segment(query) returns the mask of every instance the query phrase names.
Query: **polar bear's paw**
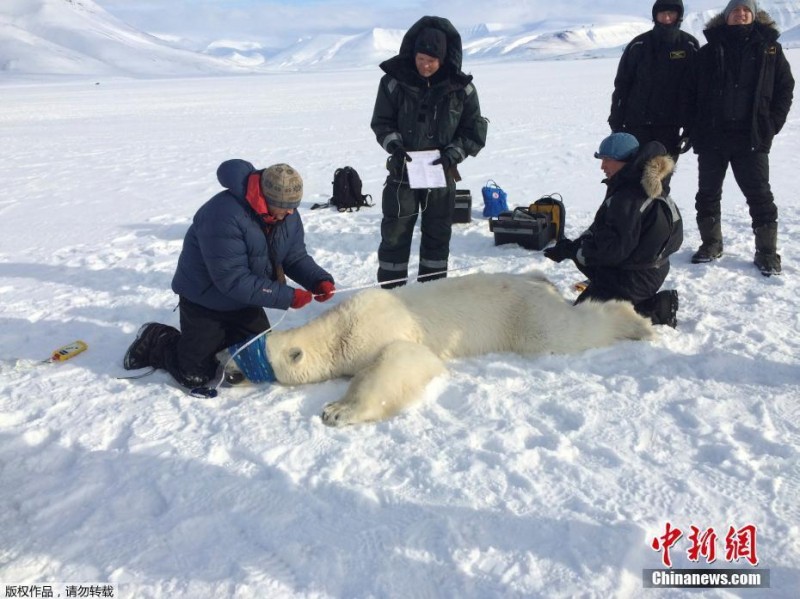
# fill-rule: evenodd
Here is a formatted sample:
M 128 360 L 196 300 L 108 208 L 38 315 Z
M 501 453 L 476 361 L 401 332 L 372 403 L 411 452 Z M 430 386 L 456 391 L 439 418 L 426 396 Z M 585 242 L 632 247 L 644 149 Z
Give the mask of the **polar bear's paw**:
M 353 404 L 343 400 L 326 404 L 323 409 L 321 416 L 323 423 L 332 427 L 340 427 L 349 425 L 361 421 L 356 416 Z
M 393 341 L 383 348 L 373 362 L 354 376 L 343 399 L 327 404 L 323 409 L 321 417 L 326 425 L 338 427 L 352 424 L 385 420 L 419 399 L 425 387 L 431 379 L 445 371 L 444 363 L 426 346 L 405 341 Z

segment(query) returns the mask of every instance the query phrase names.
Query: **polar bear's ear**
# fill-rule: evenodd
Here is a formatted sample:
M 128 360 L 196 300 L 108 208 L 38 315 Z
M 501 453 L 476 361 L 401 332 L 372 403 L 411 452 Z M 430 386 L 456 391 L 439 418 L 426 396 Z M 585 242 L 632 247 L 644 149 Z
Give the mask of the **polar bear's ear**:
M 303 358 L 303 353 L 302 349 L 296 347 L 289 350 L 289 359 L 292 364 L 298 364 Z

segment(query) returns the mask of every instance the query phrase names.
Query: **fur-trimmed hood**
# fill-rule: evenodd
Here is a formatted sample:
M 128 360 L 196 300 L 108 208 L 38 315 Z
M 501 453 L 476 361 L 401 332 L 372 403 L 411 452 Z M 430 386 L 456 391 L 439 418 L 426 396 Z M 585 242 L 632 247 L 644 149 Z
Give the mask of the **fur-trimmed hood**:
M 661 142 L 651 141 L 640 147 L 635 159 L 627 164 L 618 174 L 607 181 L 609 186 L 609 193 L 613 193 L 617 187 L 638 181 L 649 199 L 663 195 L 663 180 L 675 171 L 675 163 Z
M 675 170 L 675 163 L 671 156 L 667 155 L 660 155 L 649 159 L 645 163 L 642 170 L 642 176 L 640 181 L 644 190 L 650 198 L 660 197 L 663 193 L 663 180 Z
M 442 63 L 442 73 L 440 77 L 447 74 L 458 87 L 464 87 L 472 80 L 472 76 L 462 72 L 462 66 L 463 48 L 460 34 L 447 18 L 433 16 L 424 16 L 411 26 L 404 36 L 400 49 L 397 55 L 381 63 L 380 68 L 386 73 L 402 81 L 415 81 L 419 78 L 414 65 L 414 48 L 417 37 L 421 31 L 427 28 L 437 29 L 443 32 L 447 38 L 446 49 L 446 57 Z
M 759 9 L 754 17 L 753 25 L 755 26 L 767 36 L 774 41 L 779 37 L 780 32 L 774 19 L 764 10 Z M 725 17 L 723 13 L 719 13 L 708 21 L 704 30 L 704 34 L 708 41 L 713 41 L 721 33 L 721 29 L 727 26 Z

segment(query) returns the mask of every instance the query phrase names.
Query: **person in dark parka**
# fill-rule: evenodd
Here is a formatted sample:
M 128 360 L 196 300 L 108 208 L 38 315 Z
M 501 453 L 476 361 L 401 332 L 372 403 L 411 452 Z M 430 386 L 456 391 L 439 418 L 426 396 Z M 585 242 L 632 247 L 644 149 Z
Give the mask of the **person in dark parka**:
M 613 132 L 623 131 L 634 135 L 641 145 L 653 140 L 661 142 L 675 161 L 690 147 L 690 115 L 687 102 L 686 92 L 699 44 L 696 38 L 680 29 L 684 14 L 683 0 L 656 0 L 652 7 L 653 29 L 637 36 L 626 46 L 619 63 L 615 80 L 608 122 Z M 665 185 L 668 191 L 669 176 Z
M 793 99 L 794 81 L 789 64 L 778 41 L 779 34 L 773 19 L 752 0 L 731 0 L 723 12 L 710 20 L 704 32 L 708 42 L 698 53 L 695 99 L 695 116 L 692 132 L 694 150 L 698 157 L 698 190 L 695 200 L 698 227 L 702 243 L 692 258 L 693 263 L 710 262 L 722 256 L 723 246 L 720 215 L 723 183 L 729 164 L 748 205 L 755 237 L 755 264 L 765 276 L 781 273 L 781 260 L 777 250 L 777 226 L 778 212 L 769 182 L 769 153 L 774 137 L 784 125 Z
M 641 147 L 632 135 L 620 131 L 604 138 L 595 157 L 601 159 L 601 168 L 606 175 L 607 190 L 604 201 L 587 231 L 574 240 L 564 239 L 543 252 L 546 257 L 557 262 L 572 258 L 577 267 L 589 280 L 588 285 L 578 298 L 575 304 L 591 299 L 598 301 L 629 300 L 639 313 L 650 318 L 654 324 L 677 325 L 678 296 L 675 290 L 658 291 L 670 271 L 669 254 L 679 247 L 683 239 L 682 219 L 677 206 L 664 192 L 663 181 L 674 170 L 674 162 L 661 142 L 651 141 Z
M 380 81 L 370 125 L 379 143 L 390 155 L 387 161 L 388 174 L 382 196 L 381 242 L 378 251 L 379 266 L 377 279 L 386 288 L 404 284 L 407 277 L 412 238 L 417 216 L 421 214 L 421 237 L 418 275 L 422 281 L 445 277 L 448 264 L 456 181 L 461 180 L 456 167 L 468 156 L 475 156 L 486 143 L 487 121 L 481 115 L 478 95 L 471 76 L 462 73 L 462 48 L 460 35 L 448 19 L 427 15 L 415 23 L 404 36 L 398 55 L 380 64 L 385 73 Z M 412 160 L 407 151 L 438 149 L 442 155 L 434 164 L 440 164 L 446 173 L 446 187 L 434 189 L 410 189 L 405 162 Z
M 289 165 L 277 164 L 258 171 L 248 161 L 233 159 L 222 163 L 217 170 L 217 178 L 225 190 L 215 195 L 198 210 L 186 234 L 172 285 L 173 290 L 179 297 L 181 331 L 160 323 L 148 323 L 142 326 L 124 358 L 124 367 L 129 370 L 147 367 L 164 368 L 183 386 L 190 388 L 203 386 L 215 376 L 218 365 L 215 353 L 267 330 L 269 322 L 263 308 L 298 309 L 308 304 L 313 296 L 318 302 L 330 299 L 335 291 L 333 277 L 316 263 L 306 250 L 303 225 L 297 209 L 302 197 L 303 185 L 299 173 Z M 286 283 L 287 277 L 306 288 L 294 288 Z

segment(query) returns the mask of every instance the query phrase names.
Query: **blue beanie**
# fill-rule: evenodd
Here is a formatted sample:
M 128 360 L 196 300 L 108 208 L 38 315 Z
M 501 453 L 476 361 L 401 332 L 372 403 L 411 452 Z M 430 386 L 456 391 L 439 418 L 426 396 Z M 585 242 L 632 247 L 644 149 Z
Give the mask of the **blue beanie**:
M 621 132 L 616 132 L 603 139 L 597 152 L 594 154 L 595 158 L 608 158 L 620 161 L 625 161 L 635 154 L 639 147 L 637 139 L 632 134 Z

